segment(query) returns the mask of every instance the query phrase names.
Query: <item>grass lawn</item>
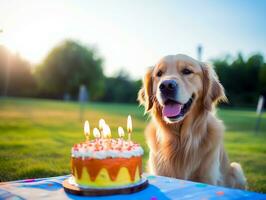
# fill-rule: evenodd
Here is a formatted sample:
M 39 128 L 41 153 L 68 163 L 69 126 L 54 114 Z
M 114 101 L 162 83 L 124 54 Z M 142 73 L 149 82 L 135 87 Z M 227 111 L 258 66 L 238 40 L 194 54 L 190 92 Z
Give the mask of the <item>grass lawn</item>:
M 0 99 L 0 181 L 7 181 L 19 179 L 42 177 L 61 175 L 70 173 L 70 149 L 73 144 L 84 140 L 83 129 L 83 123 L 79 118 L 79 106 L 75 103 L 67 103 L 56 101 L 25 99 Z M 256 118 L 255 112 L 250 110 L 239 110 L 219 109 L 218 114 L 224 121 L 227 127 L 225 138 L 225 145 L 231 160 L 241 163 L 248 179 L 250 190 L 262 192 L 266 192 L 266 113 L 262 116 L 260 132 L 256 135 L 254 133 Z M 104 118 L 111 128 L 113 136 L 117 136 L 117 126 L 120 125 L 126 128 L 126 116 L 131 113 L 133 120 L 133 131 L 132 138 L 143 145 L 145 152 L 144 160 L 146 162 L 148 154 L 148 150 L 144 140 L 143 133 L 145 126 L 149 120 L 143 116 L 143 109 L 135 105 L 93 103 L 89 103 L 86 107 L 84 118 L 89 120 L 91 127 L 97 126 L 99 118 Z

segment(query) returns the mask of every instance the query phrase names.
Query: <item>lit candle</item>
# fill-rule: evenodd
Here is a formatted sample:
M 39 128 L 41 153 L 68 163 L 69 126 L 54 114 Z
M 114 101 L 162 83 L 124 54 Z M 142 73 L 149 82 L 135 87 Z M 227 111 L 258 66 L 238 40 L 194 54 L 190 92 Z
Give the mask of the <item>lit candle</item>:
M 105 124 L 106 124 L 104 119 L 100 119 L 99 122 L 99 127 L 100 131 L 102 131 Z
M 128 139 L 129 143 L 131 140 L 132 126 L 132 120 L 130 115 L 128 115 L 127 121 L 127 125 Z
M 111 132 L 110 128 L 106 123 L 103 127 L 103 137 L 108 140 L 106 142 L 107 144 L 107 149 L 110 149 L 111 145 Z
M 106 124 L 104 119 L 100 119 L 99 122 L 99 128 L 100 132 L 102 135 L 102 137 L 104 137 L 103 133 L 103 129 L 105 125 Z
M 102 135 L 105 140 L 107 138 L 109 133 L 108 134 L 109 130 L 109 126 L 106 124 L 104 124 L 102 130 Z
M 95 138 L 96 142 L 95 147 L 97 151 L 99 148 L 99 138 L 101 137 L 100 130 L 99 132 L 98 128 L 94 128 L 93 130 L 93 134 Z
M 87 143 L 89 141 L 90 131 L 90 126 L 88 121 L 85 121 L 84 126 L 84 132 L 86 139 Z
M 93 134 L 96 139 L 99 139 L 101 135 L 99 129 L 98 128 L 94 128 L 93 130 Z
M 110 140 L 112 136 L 111 135 L 111 130 L 109 126 L 107 125 L 106 124 L 107 136 Z
M 123 146 L 124 142 L 123 138 L 125 134 L 124 135 L 124 130 L 120 125 L 118 128 L 118 133 L 121 146 Z

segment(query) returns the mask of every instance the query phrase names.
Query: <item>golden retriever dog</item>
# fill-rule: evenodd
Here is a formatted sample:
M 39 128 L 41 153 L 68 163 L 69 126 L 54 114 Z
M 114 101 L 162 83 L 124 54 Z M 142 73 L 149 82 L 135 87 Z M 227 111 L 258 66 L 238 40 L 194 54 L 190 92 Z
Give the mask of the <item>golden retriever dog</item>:
M 143 87 L 140 89 L 138 99 L 145 108 L 146 112 L 151 115 L 151 121 L 145 131 L 146 139 L 150 150 L 149 154 L 148 171 L 152 174 L 171 177 L 216 185 L 245 189 L 246 187 L 246 180 L 240 164 L 234 162 L 229 164 L 228 158 L 224 148 L 223 142 L 224 124 L 215 115 L 214 110 L 216 103 L 220 101 L 226 101 L 224 90 L 217 77 L 214 70 L 206 64 L 198 61 L 186 55 L 179 54 L 164 57 L 153 67 L 148 70 L 143 80 Z

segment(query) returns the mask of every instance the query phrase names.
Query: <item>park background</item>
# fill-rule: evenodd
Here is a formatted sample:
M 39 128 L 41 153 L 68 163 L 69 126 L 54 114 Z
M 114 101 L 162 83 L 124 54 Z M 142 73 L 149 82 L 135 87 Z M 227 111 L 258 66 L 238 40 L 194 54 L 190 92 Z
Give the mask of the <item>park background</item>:
M 184 53 L 212 64 L 225 88 L 229 103 L 220 105 L 216 113 L 226 124 L 225 145 L 231 160 L 241 163 L 247 177 L 250 190 L 266 192 L 266 114 L 257 114 L 256 110 L 259 97 L 266 95 L 266 68 L 265 55 L 266 51 L 265 38 L 266 33 L 265 14 L 266 3 L 262 1 L 170 1 L 89 1 L 85 3 L 81 1 L 47 1 L 43 2 L 29 1 L 6 1 L 0 0 L 0 159 L 0 181 L 61 175 L 70 173 L 70 149 L 73 144 L 84 140 L 83 127 L 84 119 L 89 120 L 91 127 L 97 127 L 99 118 L 104 118 L 111 128 L 113 136 L 117 138 L 117 126 L 126 127 L 126 116 L 131 113 L 133 120 L 133 139 L 142 144 L 145 150 L 145 164 L 149 153 L 142 133 L 150 117 L 143 115 L 144 111 L 136 101 L 137 93 L 141 86 L 141 79 L 148 67 L 154 65 L 160 57 L 170 54 Z M 81 86 L 85 86 L 88 93 L 87 101 L 81 105 L 78 100 Z

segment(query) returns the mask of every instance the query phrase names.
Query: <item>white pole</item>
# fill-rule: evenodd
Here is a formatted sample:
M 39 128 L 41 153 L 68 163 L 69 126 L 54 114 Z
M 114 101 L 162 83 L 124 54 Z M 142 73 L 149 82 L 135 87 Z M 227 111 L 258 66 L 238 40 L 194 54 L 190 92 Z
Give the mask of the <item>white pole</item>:
M 260 121 L 261 121 L 261 117 L 263 109 L 264 101 L 264 97 L 261 95 L 259 98 L 257 106 L 257 108 L 256 112 L 258 116 L 257 118 L 255 130 L 255 133 L 258 133 L 259 129 Z
M 198 59 L 200 61 L 202 61 L 202 49 L 203 49 L 201 45 L 198 45 L 197 49 Z

